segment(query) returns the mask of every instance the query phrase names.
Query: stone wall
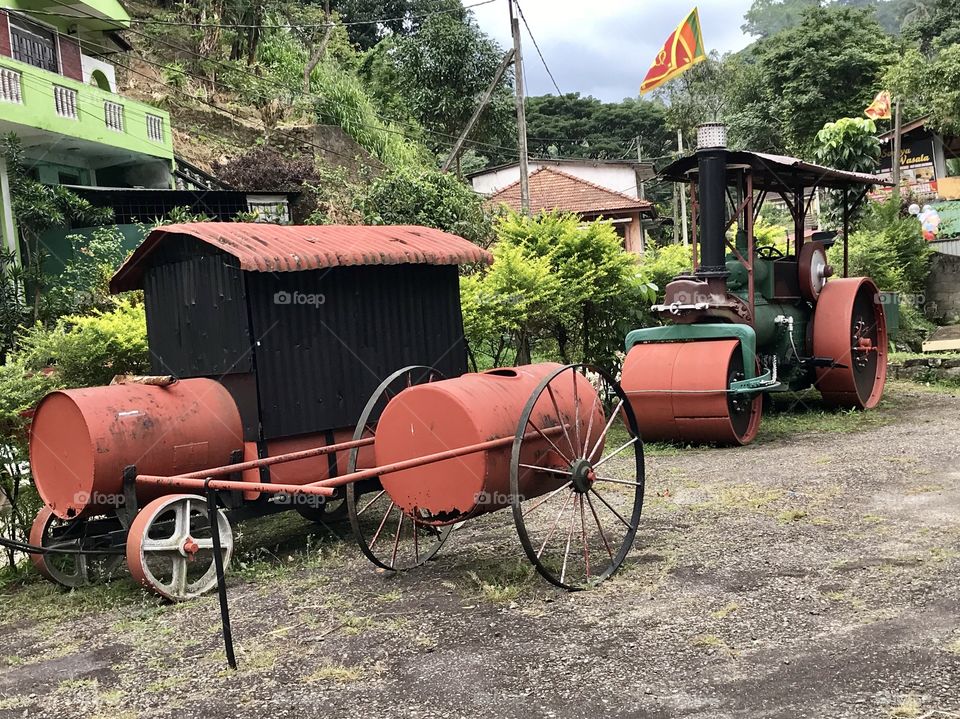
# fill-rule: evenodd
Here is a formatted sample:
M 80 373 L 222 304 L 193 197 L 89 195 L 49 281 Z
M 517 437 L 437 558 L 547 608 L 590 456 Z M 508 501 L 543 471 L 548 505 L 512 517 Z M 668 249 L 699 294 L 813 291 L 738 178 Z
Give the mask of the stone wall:
M 909 358 L 900 363 L 889 363 L 888 368 L 888 377 L 895 379 L 911 379 L 928 381 L 941 380 L 960 380 L 960 359 L 935 357 L 929 358 Z
M 934 253 L 927 285 L 927 294 L 925 300 L 926 314 L 939 323 L 949 324 L 960 322 L 960 256 L 949 255 L 940 253 Z

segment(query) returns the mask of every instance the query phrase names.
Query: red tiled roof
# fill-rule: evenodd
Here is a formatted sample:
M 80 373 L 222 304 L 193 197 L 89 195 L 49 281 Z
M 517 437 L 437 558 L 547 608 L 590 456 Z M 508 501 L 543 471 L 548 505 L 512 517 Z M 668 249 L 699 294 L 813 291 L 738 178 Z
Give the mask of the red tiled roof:
M 459 236 L 431 228 L 416 226 L 348 226 L 342 225 L 286 226 L 257 223 L 205 222 L 167 225 L 154 230 L 117 271 L 110 283 L 111 292 L 118 292 L 140 288 L 147 257 L 167 238 L 186 235 L 206 243 L 239 259 L 241 269 L 253 272 L 290 272 L 339 266 L 413 264 L 449 265 L 476 262 L 492 263 L 492 256 L 486 251 Z
M 653 210 L 650 202 L 632 197 L 624 193 L 611 190 L 561 171 L 551 167 L 542 167 L 529 175 L 531 213 L 535 214 L 541 211 L 559 210 L 579 214 L 592 214 L 604 212 L 637 210 L 644 211 Z M 520 210 L 520 183 L 518 181 L 503 188 L 489 197 L 488 203 L 494 205 L 505 204 L 516 210 Z

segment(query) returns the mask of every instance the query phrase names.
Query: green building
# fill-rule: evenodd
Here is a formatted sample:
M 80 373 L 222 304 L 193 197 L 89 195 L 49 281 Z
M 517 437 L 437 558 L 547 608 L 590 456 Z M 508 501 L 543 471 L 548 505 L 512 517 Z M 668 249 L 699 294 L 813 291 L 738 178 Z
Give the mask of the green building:
M 122 97 L 116 91 L 115 69 L 109 58 L 131 48 L 115 31 L 130 24 L 129 16 L 117 0 L 0 0 L 0 133 L 16 133 L 37 179 L 44 183 L 118 188 L 169 189 L 174 187 L 174 157 L 169 114 L 153 106 Z M 0 231 L 5 249 L 18 250 L 6 168 L 0 163 Z

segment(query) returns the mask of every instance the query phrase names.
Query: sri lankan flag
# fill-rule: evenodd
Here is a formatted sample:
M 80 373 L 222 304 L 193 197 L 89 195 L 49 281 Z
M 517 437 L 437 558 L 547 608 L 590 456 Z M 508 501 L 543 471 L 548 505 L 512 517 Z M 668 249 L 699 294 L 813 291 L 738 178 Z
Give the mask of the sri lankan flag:
M 696 6 L 686 18 L 670 35 L 656 57 L 641 85 L 640 90 L 641 95 L 654 89 L 677 76 L 699 62 L 706 59 L 698 12 Z
M 870 105 L 866 108 L 865 113 L 868 117 L 874 120 L 881 119 L 891 119 L 891 97 L 889 92 L 885 90 L 878 93 Z

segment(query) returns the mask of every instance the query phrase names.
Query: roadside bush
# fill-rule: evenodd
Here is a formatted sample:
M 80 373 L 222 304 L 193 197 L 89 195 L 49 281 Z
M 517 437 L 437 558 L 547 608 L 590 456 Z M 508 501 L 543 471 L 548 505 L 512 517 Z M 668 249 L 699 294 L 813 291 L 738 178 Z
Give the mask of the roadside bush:
M 13 361 L 22 364 L 26 370 L 38 372 L 52 367 L 57 385 L 65 387 L 94 386 L 108 383 L 117 374 L 143 374 L 149 371 L 150 365 L 143 304 L 135 304 L 128 299 L 120 299 L 112 311 L 95 311 L 90 315 L 72 315 L 61 317 L 51 329 L 38 324 L 28 329 L 22 334 Z
M 587 361 L 615 370 L 625 333 L 634 327 L 654 297 L 654 288 L 642 279 L 636 257 L 623 250 L 620 239 L 609 223 L 601 221 L 584 224 L 574 215 L 546 212 L 533 219 L 513 213 L 502 217 L 496 225 L 497 242 L 493 249 L 495 263 L 488 271 L 462 279 L 461 289 L 465 326 L 475 364 L 482 364 L 485 357 L 497 364 L 512 358 L 504 356 L 512 350 L 514 363 L 523 364 L 534 357 L 569 362 Z
M 39 504 L 29 473 L 25 414 L 34 408 L 44 395 L 56 389 L 107 384 L 115 374 L 148 372 L 149 362 L 143 306 L 121 298 L 113 310 L 106 312 L 96 311 L 88 316 L 64 316 L 51 329 L 37 323 L 20 336 L 18 349 L 8 354 L 6 362 L 0 366 L 0 431 L 4 440 L 0 444 L 0 496 L 6 505 L 0 513 L 0 535 L 25 542 Z M 8 550 L 7 558 L 9 567 L 15 567 L 16 555 Z
M 922 236 L 920 224 L 914 217 L 901 214 L 900 204 L 895 197 L 881 203 L 869 203 L 857 228 L 850 236 L 848 254 L 850 276 L 867 276 L 872 278 L 882 291 L 895 291 L 916 297 L 924 295 L 930 269 L 931 249 Z M 899 341 L 916 349 L 932 327 L 918 308 L 916 302 L 905 302 L 900 305 L 901 326 Z M 843 262 L 843 242 L 838 242 L 828 252 L 830 263 L 839 270 Z
M 43 307 L 42 316 L 48 321 L 70 314 L 85 314 L 95 310 L 105 311 L 113 308 L 114 300 L 109 291 L 109 280 L 122 262 L 126 254 L 122 246 L 123 236 L 116 227 L 100 227 L 92 231 L 90 235 L 71 235 L 67 237 L 73 248 L 73 255 L 42 299 Z
M 639 270 L 641 279 L 655 286 L 658 301 L 663 299 L 665 286 L 677 275 L 692 271 L 692 247 L 679 244 L 670 244 L 660 245 L 650 244 L 641 258 Z

